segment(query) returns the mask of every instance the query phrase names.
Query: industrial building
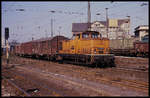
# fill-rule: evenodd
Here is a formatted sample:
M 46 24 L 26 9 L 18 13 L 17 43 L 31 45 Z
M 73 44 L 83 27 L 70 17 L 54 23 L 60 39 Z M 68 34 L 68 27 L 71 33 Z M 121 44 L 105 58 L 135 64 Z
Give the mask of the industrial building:
M 144 36 L 148 36 L 149 34 L 149 26 L 147 25 L 141 25 L 135 28 L 135 32 L 133 33 L 135 33 L 135 37 L 139 39 L 140 42 Z
M 108 19 L 108 35 L 107 32 L 107 21 L 95 21 L 92 23 L 91 24 L 91 30 L 93 31 L 97 31 L 101 33 L 102 37 L 107 37 L 107 35 L 109 39 L 117 39 L 130 38 L 130 33 L 129 35 L 130 29 L 130 20 L 129 18 L 127 19 Z M 88 28 L 88 23 L 73 23 L 72 26 L 72 30 L 73 34 L 79 33 L 87 30 Z

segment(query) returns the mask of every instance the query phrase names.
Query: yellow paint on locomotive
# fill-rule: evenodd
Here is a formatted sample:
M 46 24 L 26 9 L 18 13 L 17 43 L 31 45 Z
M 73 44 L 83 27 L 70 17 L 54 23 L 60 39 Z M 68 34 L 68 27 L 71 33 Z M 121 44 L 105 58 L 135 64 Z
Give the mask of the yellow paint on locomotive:
M 60 53 L 67 54 L 109 54 L 109 39 L 103 38 L 101 38 L 99 32 L 92 31 L 88 31 L 86 32 L 82 32 L 84 33 L 74 35 L 74 38 L 72 40 L 64 41 L 62 43 L 62 50 L 60 50 Z

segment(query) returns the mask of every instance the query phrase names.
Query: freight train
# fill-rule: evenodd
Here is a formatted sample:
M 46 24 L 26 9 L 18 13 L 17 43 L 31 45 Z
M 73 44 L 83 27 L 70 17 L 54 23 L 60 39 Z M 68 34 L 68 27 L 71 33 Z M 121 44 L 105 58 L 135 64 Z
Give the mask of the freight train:
M 63 62 L 85 65 L 89 66 L 106 67 L 114 67 L 115 65 L 114 61 L 115 59 L 113 54 L 110 54 L 109 41 L 109 39 L 101 37 L 99 32 L 93 31 L 86 31 L 79 34 L 74 34 L 71 40 L 63 36 L 56 36 L 52 38 L 41 39 L 28 42 L 20 44 L 15 46 L 15 54 L 21 56 L 37 58 L 44 58 L 53 61 L 57 61 L 61 63 L 65 63 Z

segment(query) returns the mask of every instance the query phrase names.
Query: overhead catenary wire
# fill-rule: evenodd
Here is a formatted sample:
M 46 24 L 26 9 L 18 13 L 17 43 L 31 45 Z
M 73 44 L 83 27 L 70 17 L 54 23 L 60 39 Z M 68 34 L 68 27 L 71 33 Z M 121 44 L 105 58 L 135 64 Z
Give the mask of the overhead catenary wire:
M 49 24 L 49 22 L 42 25 L 39 25 L 41 29 L 42 27 L 43 26 Z M 32 30 L 33 32 L 33 28 L 29 29 L 31 30 L 26 30 L 28 31 L 24 33 L 30 33 L 28 32 Z M 62 21 L 66 21 L 67 20 L 63 20 L 61 21 L 60 19 L 61 23 Z M 34 26 L 35 29 L 37 26 Z M 72 18 L 72 17 L 73 16 L 69 17 Z M 41 30 L 40 32 L 42 32 Z M 37 34 L 38 34 L 38 33 L 37 32 Z M 21 36 L 21 35 L 20 34 L 20 36 Z

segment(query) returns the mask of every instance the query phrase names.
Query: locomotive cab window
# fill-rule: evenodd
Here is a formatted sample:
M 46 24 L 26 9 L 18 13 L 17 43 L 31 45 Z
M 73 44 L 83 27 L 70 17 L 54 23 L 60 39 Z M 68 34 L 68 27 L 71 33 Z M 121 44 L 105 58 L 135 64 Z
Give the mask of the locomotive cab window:
M 78 39 L 80 39 L 80 34 L 74 34 L 71 39 L 73 40 Z
M 79 40 L 80 38 L 80 34 L 78 34 L 76 35 Z
M 74 34 L 71 39 L 73 39 L 74 40 L 76 36 Z
M 93 32 L 92 34 L 91 32 L 91 38 L 94 39 L 101 38 L 101 34 L 97 32 Z
M 91 38 L 98 38 L 99 36 L 99 34 L 97 34 L 93 33 L 92 35 L 91 33 Z
M 89 34 L 85 33 L 83 33 L 82 36 L 82 38 L 88 38 L 89 36 Z

